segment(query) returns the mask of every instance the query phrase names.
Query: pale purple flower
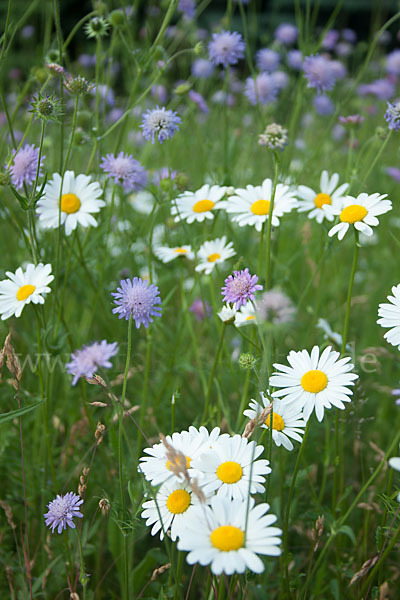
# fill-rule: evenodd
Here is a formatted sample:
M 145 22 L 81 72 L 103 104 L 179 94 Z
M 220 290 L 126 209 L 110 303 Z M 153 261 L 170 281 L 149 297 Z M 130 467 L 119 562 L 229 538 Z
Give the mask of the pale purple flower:
M 337 80 L 344 79 L 347 75 L 347 70 L 345 66 L 341 61 L 337 60 L 330 60 L 330 65 L 333 70 L 334 75 Z
M 198 78 L 202 78 L 204 79 L 209 78 L 212 74 L 214 70 L 214 66 L 211 61 L 202 58 L 198 58 L 193 62 L 191 70 L 193 76 Z
M 370 94 L 381 100 L 388 100 L 394 95 L 395 91 L 395 86 L 391 80 L 384 78 L 386 79 L 378 79 L 368 84 L 363 84 L 358 87 L 358 91 L 360 95 L 364 96 Z
M 355 115 L 342 116 L 341 114 L 338 118 L 339 122 L 345 125 L 359 125 L 363 123 L 365 119 L 366 118 L 358 114 L 353 114 Z
M 396 405 L 400 405 L 400 389 L 393 389 L 392 391 L 392 395 L 397 397 L 395 401 Z
M 335 83 L 335 77 L 333 69 L 331 65 L 331 61 L 319 55 L 313 55 L 305 57 L 303 64 L 303 71 L 308 83 L 307 87 L 315 88 L 320 93 L 332 89 Z
M 342 42 L 338 42 L 335 48 L 335 50 L 338 56 L 342 57 L 346 57 L 350 55 L 353 50 L 353 46 L 349 43 L 344 41 Z
M 301 50 L 297 50 L 293 49 L 295 50 L 290 50 L 287 54 L 287 61 L 289 66 L 294 69 L 299 71 L 302 70 L 303 66 L 303 58 Z
M 265 292 L 257 299 L 256 311 L 261 321 L 268 321 L 274 324 L 283 324 L 292 321 L 296 311 L 295 307 L 289 297 L 284 294 L 280 289 L 272 289 Z
M 187 20 L 192 20 L 195 16 L 196 7 L 196 3 L 195 0 L 180 0 L 177 7 L 178 11 L 182 12 L 184 16 Z
M 244 270 L 240 271 L 234 271 L 234 274 L 225 279 L 225 287 L 221 287 L 221 293 L 224 297 L 223 302 L 234 304 L 236 309 L 239 309 L 241 306 L 246 304 L 248 300 L 255 300 L 255 292 L 263 289 L 263 285 L 257 284 L 258 278 L 257 274 L 252 276 L 249 272 L 248 267 Z
M 68 526 L 73 529 L 76 527 L 73 521 L 74 516 L 82 519 L 83 515 L 78 508 L 83 504 L 83 499 L 78 495 L 72 492 L 69 492 L 63 496 L 57 495 L 55 499 L 48 504 L 48 512 L 44 516 L 46 525 L 50 527 L 53 534 L 56 527 L 59 534 Z
M 158 186 L 162 180 L 166 179 L 170 179 L 172 181 L 175 179 L 178 173 L 176 170 L 172 170 L 168 167 L 162 167 L 162 168 L 155 172 L 153 178 L 153 183 Z
M 25 144 L 18 152 L 14 158 L 13 163 L 10 168 L 12 184 L 18 189 L 22 188 L 24 183 L 30 185 L 35 182 L 37 170 L 39 154 L 39 149 L 32 145 Z M 43 175 L 41 168 L 42 166 L 42 162 L 45 157 L 41 156 L 39 176 Z
M 104 103 L 110 106 L 115 106 L 115 96 L 113 91 L 111 87 L 110 87 L 105 84 L 99 84 L 98 87 L 99 96 L 101 100 L 101 107 L 104 108 Z M 93 86 L 89 92 L 94 96 L 96 96 L 96 86 Z
M 165 139 L 171 138 L 176 130 L 179 130 L 179 125 L 181 122 L 181 118 L 173 110 L 168 110 L 164 107 L 160 108 L 158 105 L 155 109 L 150 109 L 142 115 L 142 123 L 140 126 L 143 131 L 143 135 L 147 140 L 151 139 L 153 144 L 155 143 L 155 138 L 156 136 L 161 145 Z
M 342 37 L 345 41 L 350 43 L 352 44 L 356 43 L 357 39 L 357 33 L 353 30 L 349 28 L 344 28 L 341 33 Z
M 386 169 L 386 173 L 395 180 L 395 181 L 400 182 L 400 169 L 396 167 L 387 167 Z
M 21 37 L 25 39 L 30 39 L 34 34 L 35 30 L 34 26 L 29 24 L 24 27 L 23 28 L 21 31 Z
M 144 167 L 136 160 L 132 156 L 121 151 L 116 157 L 114 154 L 108 154 L 102 158 L 102 161 L 100 165 L 101 169 L 114 179 L 115 183 L 122 185 L 125 192 L 127 193 L 140 190 L 147 184 L 147 173 Z
M 151 322 L 153 322 L 152 316 L 158 317 L 161 316 L 161 307 L 157 306 L 161 304 L 158 287 L 135 276 L 132 280 L 128 279 L 120 281 L 120 286 L 115 293 L 110 294 L 116 299 L 114 301 L 117 306 L 111 311 L 115 314 L 118 314 L 120 319 L 122 318 L 129 319 L 132 314 L 137 329 L 142 324 L 147 328 Z
M 282 23 L 275 29 L 274 36 L 276 40 L 285 45 L 289 45 L 294 43 L 297 39 L 298 33 L 298 29 L 293 25 L 289 23 Z
M 339 32 L 336 30 L 331 30 L 327 31 L 323 39 L 322 44 L 322 48 L 325 50 L 333 50 L 339 38 Z
M 386 56 L 386 69 L 389 74 L 394 75 L 400 75 L 400 49 L 396 49 Z
M 189 307 L 189 311 L 193 313 L 198 321 L 202 321 L 205 317 L 209 317 L 211 314 L 211 307 L 207 301 L 203 302 L 201 298 L 196 298 L 193 302 L 191 306 Z
M 279 53 L 271 49 L 267 48 L 263 48 L 258 51 L 256 55 L 256 62 L 257 66 L 260 71 L 270 73 L 278 69 L 280 63 L 281 57 Z
M 279 90 L 285 89 L 289 84 L 289 77 L 286 72 L 282 71 L 274 71 L 276 72 L 270 74 L 276 86 Z
M 225 104 L 225 102 L 227 106 L 234 106 L 235 102 L 235 96 L 232 94 L 228 92 L 228 93 L 223 90 L 218 90 L 213 94 L 212 98 L 211 98 L 214 103 L 219 104 Z
M 209 57 L 211 61 L 214 65 L 222 65 L 224 68 L 235 64 L 244 57 L 245 47 L 245 43 L 241 35 L 237 32 L 231 32 L 223 30 L 219 33 L 214 33 L 211 40 L 208 45 Z
M 209 112 L 209 109 L 207 104 L 203 96 L 199 93 L 193 90 L 189 90 L 188 96 L 196 105 L 200 110 L 201 112 L 205 113 L 205 114 Z
M 165 86 L 161 84 L 155 84 L 151 89 L 151 94 L 154 99 L 159 102 L 163 104 L 167 102 L 168 98 L 168 95 L 167 90 Z
M 394 129 L 397 132 L 400 128 L 400 101 L 394 104 L 388 102 L 388 106 L 387 110 L 385 114 L 385 119 L 388 123 L 388 129 L 390 130 Z
M 255 80 L 251 77 L 246 80 L 245 89 L 245 93 L 251 104 L 255 105 L 258 104 L 264 105 L 274 101 L 277 97 L 279 90 L 273 77 L 273 76 L 266 73 L 262 73 L 257 76 Z
M 335 105 L 329 97 L 325 95 L 317 95 L 314 97 L 313 104 L 315 109 L 318 114 L 322 116 L 327 116 L 333 114 L 335 109 Z
M 76 384 L 80 377 L 91 378 L 99 367 L 107 368 L 111 368 L 112 364 L 109 359 L 117 354 L 118 350 L 118 342 L 108 343 L 105 339 L 100 342 L 94 342 L 93 344 L 83 346 L 82 349 L 78 350 L 71 354 L 72 361 L 66 364 L 67 372 L 73 375 L 72 385 Z

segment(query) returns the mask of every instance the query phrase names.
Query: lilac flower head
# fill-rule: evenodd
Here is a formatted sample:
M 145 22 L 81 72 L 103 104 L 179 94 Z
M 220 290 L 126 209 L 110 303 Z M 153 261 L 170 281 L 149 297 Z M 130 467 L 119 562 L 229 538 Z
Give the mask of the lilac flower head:
M 400 182 L 400 169 L 396 167 L 387 167 L 386 169 L 386 173 L 395 180 L 395 181 Z
M 248 267 L 244 270 L 240 271 L 234 271 L 234 276 L 230 275 L 225 281 L 226 286 L 221 288 L 221 294 L 224 296 L 223 301 L 234 304 L 236 309 L 239 309 L 241 306 L 246 304 L 248 300 L 255 300 L 254 292 L 263 289 L 263 285 L 257 284 L 258 278 L 257 274 L 252 276 L 249 272 Z
M 278 69 L 280 63 L 281 57 L 279 53 L 271 49 L 267 48 L 263 48 L 258 51 L 256 55 L 256 62 L 257 66 L 260 71 L 270 73 Z
M 75 385 L 80 377 L 84 377 L 89 378 L 93 376 L 98 367 L 111 368 L 112 364 L 109 359 L 117 354 L 118 350 L 118 342 L 108 343 L 105 339 L 100 342 L 94 342 L 93 344 L 83 346 L 82 349 L 78 350 L 71 354 L 71 362 L 67 363 L 66 366 L 67 372 L 73 375 L 72 385 Z
M 365 119 L 366 118 L 358 114 L 353 114 L 355 115 L 342 116 L 341 114 L 338 118 L 339 122 L 343 124 L 344 125 L 359 125 L 363 123 Z
M 157 136 L 158 141 L 162 144 L 163 141 L 172 137 L 175 131 L 180 129 L 178 125 L 181 123 L 181 118 L 173 110 L 168 110 L 164 107 L 160 108 L 158 106 L 154 109 L 150 109 L 142 115 L 142 123 L 140 126 L 142 129 L 144 138 L 148 140 L 151 139 L 153 144 L 155 143 L 155 137 Z
M 394 104 L 388 102 L 388 106 L 387 110 L 385 114 L 385 119 L 388 123 L 388 129 L 390 130 L 394 129 L 396 131 L 400 130 L 400 101 Z
M 319 93 L 332 89 L 335 83 L 335 76 L 329 60 L 319 55 L 311 55 L 304 58 L 303 68 L 304 74 L 308 82 L 307 87 L 316 88 Z
M 199 93 L 193 90 L 189 90 L 188 97 L 194 102 L 201 112 L 205 113 L 205 114 L 209 112 L 209 109 L 207 104 L 203 96 Z
M 327 31 L 324 38 L 322 42 L 322 48 L 326 50 L 333 50 L 339 38 L 339 32 L 336 30 L 331 30 Z
M 119 314 L 119 318 L 129 319 L 131 315 L 138 329 L 142 323 L 147 328 L 151 322 L 153 322 L 152 316 L 161 317 L 161 307 L 157 306 L 161 303 L 158 287 L 137 277 L 131 279 L 121 280 L 120 285 L 116 292 L 111 294 L 115 299 L 114 301 L 117 306 L 111 311 L 115 314 Z
M 347 75 L 347 70 L 345 66 L 341 61 L 337 60 L 332 60 L 331 62 L 330 60 L 330 65 L 333 70 L 334 75 L 336 79 L 344 79 Z
M 188 310 L 194 314 L 196 318 L 199 322 L 206 318 L 210 317 L 211 313 L 211 307 L 207 301 L 203 302 L 201 298 L 196 298 L 191 305 Z
M 396 400 L 395 401 L 396 405 L 400 405 L 400 389 L 393 389 L 392 391 L 392 395 L 396 397 L 397 396 Z
M 344 28 L 341 33 L 342 37 L 345 41 L 350 43 L 353 44 L 357 41 L 357 33 L 353 30 L 349 28 Z
M 208 45 L 209 55 L 211 62 L 215 65 L 221 65 L 226 68 L 230 65 L 236 64 L 240 59 L 244 57 L 245 43 L 241 35 L 237 32 L 231 32 L 223 30 L 219 33 L 214 33 L 211 40 Z
M 79 496 L 72 492 L 69 492 L 63 496 L 57 495 L 55 499 L 48 504 L 48 512 L 44 516 L 46 525 L 52 529 L 53 534 L 56 527 L 59 534 L 68 526 L 74 529 L 76 524 L 72 521 L 74 517 L 82 518 L 83 514 L 80 512 L 79 508 L 83 501 Z
M 182 12 L 185 19 L 190 20 L 192 20 L 195 16 L 196 7 L 196 3 L 195 0 L 180 0 L 177 7 L 178 11 Z
M 389 74 L 394 75 L 400 75 L 400 49 L 396 49 L 386 56 L 386 69 Z
M 198 58 L 193 62 L 191 70 L 193 76 L 199 78 L 205 79 L 210 77 L 214 71 L 214 67 L 211 61 L 202 58 Z
M 115 183 L 122 185 L 126 193 L 142 189 L 147 184 L 147 173 L 144 167 L 136 160 L 132 156 L 121 151 L 116 157 L 114 154 L 107 154 L 105 158 L 104 156 L 100 165 L 104 172 L 109 174 L 110 177 L 114 178 Z
M 388 79 L 378 79 L 368 84 L 363 84 L 358 87 L 358 93 L 363 96 L 370 94 L 376 97 L 381 100 L 388 100 L 394 95 L 395 91 L 395 87 L 393 83 Z
M 275 29 L 274 36 L 276 40 L 285 45 L 289 45 L 294 43 L 297 39 L 298 33 L 298 29 L 293 25 L 289 23 L 282 23 Z
M 22 188 L 24 183 L 30 185 L 35 182 L 37 170 L 39 154 L 39 149 L 32 145 L 25 144 L 18 152 L 14 158 L 13 163 L 10 168 L 12 184 L 18 189 Z M 39 176 L 43 175 L 41 168 L 42 166 L 42 162 L 45 157 L 41 156 Z
M 333 114 L 335 107 L 333 102 L 328 96 L 324 95 L 317 95 L 314 97 L 313 104 L 315 109 L 318 114 L 322 116 L 327 116 Z
M 289 66 L 294 69 L 300 71 L 303 67 L 303 61 L 302 52 L 299 50 L 290 50 L 287 54 L 287 61 Z
M 156 185 L 160 185 L 160 182 L 165 179 L 168 179 L 172 181 L 175 179 L 178 173 L 176 170 L 172 170 L 168 167 L 163 167 L 154 173 L 153 182 Z
M 282 71 L 274 71 L 276 72 L 270 74 L 274 82 L 279 90 L 284 89 L 289 86 L 289 77 L 286 72 Z
M 255 105 L 259 103 L 263 105 L 274 101 L 277 97 L 279 90 L 275 80 L 272 75 L 266 73 L 262 73 L 257 76 L 255 80 L 251 77 L 246 80 L 245 89 L 245 93 L 251 104 Z

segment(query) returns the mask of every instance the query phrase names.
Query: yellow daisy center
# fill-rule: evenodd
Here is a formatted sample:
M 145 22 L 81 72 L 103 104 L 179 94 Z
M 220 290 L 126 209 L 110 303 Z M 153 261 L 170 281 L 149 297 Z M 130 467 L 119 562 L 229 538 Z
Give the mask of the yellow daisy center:
M 216 260 L 221 258 L 221 255 L 218 253 L 213 253 L 208 256 L 208 262 L 215 262 Z
M 179 455 L 176 459 L 175 463 L 172 463 L 172 462 L 168 460 L 166 464 L 166 467 L 167 469 L 172 471 L 172 467 L 175 466 L 184 466 L 180 464 L 180 462 Z M 191 460 L 187 455 L 186 458 L 186 463 L 185 467 L 187 470 L 190 466 Z
M 214 202 L 208 199 L 204 199 L 199 201 L 195 203 L 193 207 L 193 211 L 197 213 L 201 213 L 206 212 L 212 210 L 215 204 Z
M 340 216 L 340 220 L 343 222 L 352 224 L 363 219 L 368 213 L 367 209 L 363 206 L 359 205 L 350 205 L 342 210 Z
M 214 529 L 210 535 L 210 540 L 213 546 L 219 550 L 227 552 L 240 549 L 244 544 L 244 540 L 245 536 L 243 531 L 237 527 L 229 525 L 225 525 Z
M 176 248 L 175 247 L 174 252 L 179 254 L 183 254 L 187 253 L 187 249 L 186 249 L 179 247 L 180 248 Z
M 312 393 L 318 393 L 325 389 L 328 383 L 328 379 L 326 375 L 323 371 L 316 369 L 318 370 L 311 370 L 307 372 L 302 376 L 301 381 L 301 385 L 305 391 Z
M 268 215 L 269 213 L 270 205 L 270 201 L 264 199 L 260 199 L 252 203 L 251 207 L 250 207 L 253 214 L 261 216 L 264 215 Z
M 251 316 L 246 317 L 246 321 L 253 320 L 255 320 L 255 316 L 253 315 L 249 315 Z
M 285 423 L 282 417 L 278 414 L 274 412 L 273 414 L 272 425 L 272 429 L 279 431 L 282 431 L 285 427 Z M 270 427 L 270 421 L 271 419 L 269 414 L 267 418 L 265 421 L 265 425 L 267 425 L 267 427 Z
M 317 208 L 322 208 L 323 205 L 327 204 L 331 205 L 332 201 L 331 196 L 325 193 L 321 193 L 317 194 L 314 200 L 314 203 Z
M 241 465 L 239 463 L 232 461 L 227 461 L 218 466 L 216 473 L 218 477 L 222 482 L 226 483 L 231 484 L 235 483 L 241 479 L 243 472 Z
M 61 211 L 62 211 L 68 214 L 72 214 L 77 212 L 80 209 L 81 203 L 79 199 L 75 194 L 72 193 L 62 194 L 61 201 Z
M 26 299 L 35 291 L 36 287 L 36 286 L 29 284 L 27 284 L 20 287 L 17 292 L 16 297 L 18 301 L 22 301 Z
M 171 513 L 178 514 L 182 514 L 187 510 L 190 505 L 191 499 L 190 495 L 187 491 L 182 489 L 178 489 L 171 493 L 168 497 L 166 505 L 168 509 Z

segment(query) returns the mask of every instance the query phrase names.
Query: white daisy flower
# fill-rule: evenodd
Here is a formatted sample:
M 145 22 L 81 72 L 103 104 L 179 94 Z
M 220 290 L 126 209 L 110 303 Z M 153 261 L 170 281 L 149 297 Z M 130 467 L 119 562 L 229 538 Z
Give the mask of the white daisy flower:
M 203 272 L 207 275 L 211 273 L 216 265 L 224 263 L 229 258 L 230 258 L 236 254 L 232 242 L 226 243 L 226 236 L 211 241 L 207 241 L 203 243 L 198 252 L 196 257 L 201 260 L 194 270 L 199 272 Z
M 318 223 L 322 223 L 325 218 L 329 221 L 334 221 L 334 215 L 324 209 L 329 205 L 335 208 L 340 208 L 344 198 L 344 194 L 350 185 L 347 182 L 339 186 L 339 174 L 335 173 L 330 177 L 325 169 L 321 174 L 320 181 L 320 190 L 316 191 L 304 185 L 300 185 L 297 191 L 297 195 L 300 199 L 298 203 L 298 212 L 309 212 L 308 218 L 312 219 L 315 218 Z
M 302 411 L 294 404 L 288 404 L 283 400 L 275 398 L 273 402 L 272 429 L 272 438 L 278 447 L 282 445 L 289 451 L 293 450 L 293 445 L 289 437 L 301 443 L 306 423 L 303 418 Z M 269 407 L 271 403 L 267 397 L 261 392 L 260 394 L 263 405 L 252 399 L 249 404 L 249 408 L 242 413 L 250 419 L 257 418 L 264 408 Z M 261 428 L 270 429 L 270 425 L 271 419 L 269 414 Z
M 207 184 L 194 192 L 187 191 L 177 197 L 171 209 L 171 214 L 175 215 L 175 223 L 184 220 L 189 224 L 195 221 L 202 222 L 206 219 L 214 219 L 213 211 L 220 208 L 221 200 L 225 196 L 226 188 L 216 185 L 211 186 Z
M 256 460 L 263 451 L 264 447 L 238 435 L 231 436 L 220 436 L 211 449 L 192 460 L 191 466 L 194 474 L 198 479 L 204 493 L 208 494 L 214 491 L 219 495 L 229 498 L 244 500 L 250 494 L 264 491 L 265 475 L 270 473 L 269 461 L 265 459 Z
M 98 182 L 91 182 L 91 177 L 81 174 L 75 177 L 74 171 L 66 171 L 61 190 L 61 176 L 57 173 L 53 173 L 53 179 L 45 185 L 43 197 L 37 202 L 37 212 L 39 216 L 39 222 L 45 228 L 58 228 L 59 222 L 60 200 L 61 202 L 61 208 L 60 223 L 65 226 L 66 235 L 70 235 L 72 231 L 76 229 L 78 223 L 84 227 L 92 226 L 97 227 L 97 222 L 91 214 L 99 212 L 101 207 L 105 206 L 105 202 L 99 199 L 102 194 L 102 190 Z
M 182 245 L 184 246 L 173 247 L 173 248 L 162 246 L 155 247 L 153 251 L 155 255 L 164 263 L 168 263 L 177 258 L 184 256 L 192 261 L 194 258 L 194 253 L 191 249 L 191 245 Z
M 247 185 L 245 190 L 240 188 L 235 190 L 235 195 L 225 200 L 221 206 L 229 213 L 234 215 L 231 219 L 241 227 L 247 225 L 255 226 L 257 231 L 261 231 L 263 223 L 268 220 L 271 199 L 273 188 L 273 182 L 269 179 L 265 179 L 260 186 Z M 274 204 L 272 215 L 272 224 L 274 227 L 279 226 L 279 219 L 283 214 L 288 213 L 297 205 L 297 200 L 294 196 L 294 191 L 287 185 L 278 183 L 276 189 Z
M 176 432 L 171 435 L 165 436 L 167 441 L 176 451 L 180 451 L 186 458 L 186 468 L 190 469 L 192 460 L 213 446 L 220 435 L 220 430 L 217 426 L 209 433 L 207 429 L 201 425 L 198 431 L 195 427 L 191 426 L 188 431 Z M 169 480 L 176 480 L 177 476 L 172 472 L 171 467 L 166 455 L 167 450 L 163 443 L 159 443 L 150 448 L 144 449 L 144 452 L 150 456 L 141 457 L 138 469 L 152 485 L 156 486 Z M 228 436 L 228 434 L 222 434 L 221 437 Z
M 232 306 L 232 308 L 230 305 L 226 304 L 221 310 L 221 311 L 217 313 L 218 317 L 220 318 L 222 322 L 227 323 L 231 323 L 234 321 L 237 310 Z
M 155 499 L 144 502 L 142 506 L 145 510 L 141 514 L 142 518 L 146 519 L 146 526 L 152 526 L 151 535 L 156 535 L 160 530 L 160 539 L 164 539 L 164 535 L 171 527 L 171 538 L 174 542 L 178 536 L 180 531 L 194 518 L 193 511 L 194 505 L 199 504 L 199 500 L 193 493 L 186 481 L 180 482 L 176 479 L 164 483 L 157 494 Z
M 400 351 L 400 284 L 392 287 L 392 292 L 393 296 L 388 296 L 387 298 L 391 304 L 386 303 L 382 303 L 379 305 L 378 316 L 381 317 L 377 322 L 380 326 L 390 329 L 383 335 L 387 342 L 394 346 L 397 346 Z
M 43 296 L 52 290 L 47 285 L 52 282 L 54 278 L 51 274 L 51 265 L 39 263 L 36 267 L 34 264 L 28 264 L 24 273 L 21 267 L 16 270 L 15 274 L 8 271 L 6 273 L 7 279 L 0 281 L 0 309 L 1 319 L 5 320 L 14 315 L 17 319 L 21 314 L 24 307 L 31 302 L 35 304 L 43 304 L 45 300 Z
M 257 319 L 255 306 L 253 302 L 247 302 L 246 304 L 241 306 L 240 310 L 235 313 L 235 319 L 234 323 L 236 327 L 240 327 L 257 323 Z
M 322 421 L 324 414 L 324 408 L 330 409 L 332 405 L 341 409 L 345 408 L 343 402 L 351 402 L 350 396 L 353 392 L 345 386 L 352 386 L 359 375 L 350 372 L 355 366 L 349 363 L 350 357 L 340 358 L 340 352 L 332 351 L 331 347 L 325 348 L 321 355 L 318 346 L 314 346 L 310 354 L 305 350 L 297 352 L 291 351 L 287 357 L 290 367 L 274 363 L 274 367 L 281 373 L 274 373 L 269 380 L 269 386 L 283 388 L 272 393 L 273 398 L 283 397 L 286 403 L 295 403 L 299 409 L 304 409 L 304 418 L 307 422 L 314 408 L 318 421 Z
M 385 200 L 387 194 L 381 195 L 377 193 L 370 195 L 366 193 L 361 193 L 355 198 L 351 196 L 346 196 L 343 201 L 341 207 L 337 208 L 327 205 L 326 210 L 334 215 L 339 215 L 339 223 L 333 226 L 327 234 L 331 237 L 337 233 L 339 240 L 342 240 L 349 228 L 351 223 L 356 229 L 367 236 L 373 236 L 372 226 L 376 226 L 380 223 L 376 216 L 386 213 L 392 209 L 392 204 L 390 200 Z
M 257 554 L 273 556 L 279 556 L 281 552 L 279 546 L 281 542 L 279 536 L 283 533 L 279 528 L 270 526 L 278 520 L 274 514 L 268 514 L 269 504 L 260 504 L 254 507 L 254 500 L 246 501 L 235 500 L 231 501 L 227 498 L 214 496 L 211 501 L 211 506 L 196 506 L 193 512 L 195 516 L 185 527 L 181 532 L 178 544 L 178 550 L 188 551 L 187 560 L 189 564 L 199 563 L 204 566 L 211 564 L 211 570 L 215 575 L 241 573 L 248 569 L 256 573 L 261 573 L 264 569 L 263 563 Z

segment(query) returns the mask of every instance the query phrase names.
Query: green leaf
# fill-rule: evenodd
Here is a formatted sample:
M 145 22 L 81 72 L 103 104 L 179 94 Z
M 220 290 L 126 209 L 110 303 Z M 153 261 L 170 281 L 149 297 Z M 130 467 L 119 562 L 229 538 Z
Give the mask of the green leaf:
M 342 525 L 338 531 L 336 532 L 338 533 L 342 533 L 348 536 L 355 546 L 356 542 L 356 538 L 354 533 L 352 529 L 347 525 Z
M 23 408 L 8 412 L 9 413 L 4 413 L 0 414 L 0 424 L 1 424 L 8 421 L 32 411 L 36 408 L 41 404 L 42 404 L 43 400 L 39 400 L 33 404 L 23 407 Z
M 28 210 L 29 208 L 29 203 L 28 199 L 23 196 L 11 185 L 10 186 L 11 190 L 17 199 L 20 205 L 23 210 Z

